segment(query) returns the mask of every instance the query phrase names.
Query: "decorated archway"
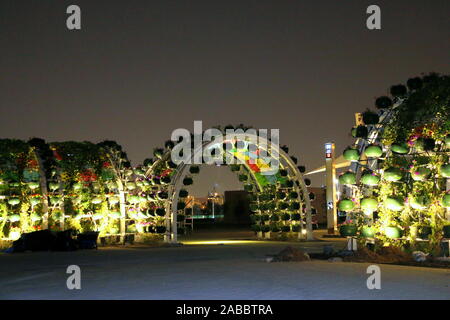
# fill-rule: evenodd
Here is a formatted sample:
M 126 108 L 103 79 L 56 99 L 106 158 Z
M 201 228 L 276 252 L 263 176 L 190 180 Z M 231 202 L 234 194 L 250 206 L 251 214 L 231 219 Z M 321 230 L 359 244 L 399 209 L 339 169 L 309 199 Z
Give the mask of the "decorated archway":
M 171 160 L 173 141 L 166 142 L 165 148 L 158 148 L 154 150 L 155 160 L 147 159 L 144 163 L 146 170 L 145 179 L 153 182 L 153 191 L 149 198 L 158 204 L 160 212 L 163 206 L 165 214 L 165 226 L 167 231 L 166 242 L 177 242 L 177 235 L 178 223 L 185 214 L 185 202 L 188 192 L 184 187 L 191 185 L 194 181 L 193 177 L 199 172 L 200 166 L 192 164 L 193 160 L 200 155 L 203 151 L 211 148 L 224 150 L 217 157 L 225 157 L 230 156 L 236 160 L 235 164 L 229 165 L 230 169 L 239 175 L 239 180 L 244 184 L 244 188 L 249 194 L 251 202 L 252 219 L 253 223 L 252 230 L 256 232 L 258 236 L 269 238 L 271 234 L 276 235 L 283 233 L 296 234 L 299 239 L 312 239 L 311 212 L 310 199 L 314 196 L 308 192 L 307 187 L 310 183 L 308 179 L 303 179 L 302 173 L 306 169 L 302 166 L 296 166 L 297 159 L 288 155 L 288 150 L 286 146 L 273 150 L 266 147 L 270 145 L 269 140 L 249 133 L 235 133 L 232 140 L 224 140 L 219 147 L 217 143 L 213 141 L 204 142 L 193 151 L 190 157 L 190 161 L 183 161 L 177 165 Z M 273 160 L 275 152 L 279 161 L 279 166 L 276 171 L 270 172 L 268 163 Z M 265 151 L 267 155 L 265 159 L 256 156 L 260 151 Z M 232 148 L 221 147 L 223 143 L 232 143 Z M 251 143 L 256 142 L 253 147 L 249 147 Z M 250 161 L 253 157 L 258 158 L 254 161 Z
M 22 234 L 38 230 L 49 229 L 56 232 L 71 229 L 81 233 L 88 232 L 98 232 L 99 236 L 106 239 L 124 239 L 129 235 L 164 237 L 167 242 L 177 242 L 177 223 L 185 212 L 185 200 L 189 193 L 183 188 L 193 183 L 195 174 L 199 172 L 199 166 L 184 162 L 177 164 L 171 161 L 172 140 L 165 143 L 165 147 L 154 149 L 154 160 L 146 159 L 142 165 L 132 167 L 122 147 L 113 141 L 104 141 L 96 144 L 89 142 L 48 142 L 35 138 L 28 141 L 1 139 L 0 166 L 0 239 L 14 241 Z M 277 237 L 283 234 L 302 239 L 312 239 L 310 195 L 306 187 L 311 182 L 301 176 L 306 168 L 297 165 L 297 158 L 288 155 L 288 147 L 275 148 L 264 138 L 245 134 L 235 134 L 232 141 L 224 141 L 233 146 L 220 156 L 231 156 L 237 162 L 228 166 L 237 173 L 251 199 L 252 229 L 261 237 Z M 206 150 L 214 146 L 214 142 L 205 142 L 200 147 Z M 268 165 L 276 156 L 278 160 L 275 171 Z M 191 157 L 197 156 L 200 151 L 195 149 Z M 263 157 L 255 157 L 262 152 L 268 153 Z

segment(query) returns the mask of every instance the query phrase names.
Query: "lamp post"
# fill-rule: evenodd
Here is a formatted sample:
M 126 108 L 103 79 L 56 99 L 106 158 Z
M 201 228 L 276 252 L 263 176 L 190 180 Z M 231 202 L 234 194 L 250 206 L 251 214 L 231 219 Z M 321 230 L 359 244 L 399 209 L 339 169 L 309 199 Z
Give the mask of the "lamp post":
M 327 213 L 327 224 L 328 234 L 337 234 L 337 227 L 336 192 L 335 184 L 336 178 L 335 153 L 335 143 L 325 143 L 326 181 L 326 191 Z

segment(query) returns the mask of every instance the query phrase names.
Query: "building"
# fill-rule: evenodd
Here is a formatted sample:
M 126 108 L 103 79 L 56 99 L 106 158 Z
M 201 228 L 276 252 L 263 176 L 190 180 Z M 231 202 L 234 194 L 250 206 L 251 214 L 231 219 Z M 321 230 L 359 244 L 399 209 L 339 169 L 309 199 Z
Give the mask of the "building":
M 313 216 L 313 223 L 317 221 L 318 224 L 327 224 L 327 219 L 326 196 L 326 188 L 324 187 L 308 187 L 309 192 L 313 192 L 315 196 L 314 200 L 311 200 L 311 204 L 312 208 L 314 208 L 316 213 Z M 314 214 L 314 209 L 313 212 Z
M 232 191 L 225 191 L 224 212 L 224 223 L 231 224 L 251 224 L 250 214 L 250 210 L 249 206 L 250 204 L 250 200 L 248 196 L 248 192 L 241 190 L 236 190 Z

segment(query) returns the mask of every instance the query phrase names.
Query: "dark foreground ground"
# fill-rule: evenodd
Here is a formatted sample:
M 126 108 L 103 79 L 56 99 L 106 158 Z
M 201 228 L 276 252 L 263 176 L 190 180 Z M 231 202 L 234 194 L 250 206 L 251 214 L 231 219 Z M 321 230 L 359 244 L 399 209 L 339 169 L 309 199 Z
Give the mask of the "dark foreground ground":
M 287 262 L 269 263 L 265 262 L 266 255 L 277 253 L 286 246 L 285 242 L 274 242 L 236 241 L 236 239 L 249 239 L 250 234 L 240 231 L 233 233 L 216 231 L 216 238 L 207 233 L 200 233 L 185 240 L 185 245 L 181 247 L 151 247 L 101 248 L 96 251 L 21 253 L 23 254 L 0 254 L 0 299 L 245 299 L 249 300 L 262 299 L 450 299 L 450 270 L 388 265 L 381 265 L 381 290 L 369 290 L 366 285 L 368 264 L 360 263 L 331 262 L 316 260 L 305 262 Z M 68 290 L 66 286 L 66 268 L 74 264 L 81 268 L 81 290 Z M 325 242 L 296 243 L 292 245 L 311 253 L 320 252 Z M 334 242 L 335 248 L 342 248 L 343 242 Z

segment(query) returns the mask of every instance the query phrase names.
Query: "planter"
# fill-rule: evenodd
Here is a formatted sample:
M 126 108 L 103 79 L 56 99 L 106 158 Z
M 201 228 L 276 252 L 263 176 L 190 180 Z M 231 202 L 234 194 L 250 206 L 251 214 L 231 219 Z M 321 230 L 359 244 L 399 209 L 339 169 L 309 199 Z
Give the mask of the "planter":
M 402 172 L 399 168 L 393 167 L 386 169 L 383 174 L 384 179 L 391 182 L 395 182 L 400 180 L 403 176 Z
M 445 194 L 442 199 L 441 202 L 442 206 L 446 208 L 450 208 L 450 194 Z
M 417 139 L 414 145 L 415 149 L 419 151 L 433 151 L 435 147 L 435 140 L 430 138 L 420 138 L 418 139 Z
M 367 111 L 362 114 L 363 122 L 367 125 L 374 125 L 378 123 L 379 122 L 379 118 L 378 114 L 370 111 Z
M 91 201 L 92 204 L 100 204 L 102 202 L 102 198 L 98 197 L 94 197 Z
M 13 206 L 14 206 L 20 203 L 20 199 L 16 197 L 12 197 L 14 198 L 10 198 L 8 201 L 8 204 L 12 205 Z
M 244 190 L 248 192 L 252 192 L 253 190 L 253 185 L 247 184 L 249 185 L 244 185 Z
M 344 158 L 348 161 L 359 161 L 360 157 L 360 153 L 359 150 L 352 148 L 347 148 L 344 152 L 343 154 Z
M 375 236 L 375 232 L 374 228 L 370 227 L 363 227 L 361 230 L 361 235 L 366 238 L 373 238 Z
M 105 216 L 101 213 L 95 213 L 94 215 L 93 213 L 92 219 L 95 220 L 99 220 L 103 218 Z
M 171 181 L 171 177 L 169 176 L 165 176 L 160 179 L 161 183 L 165 184 L 169 184 Z
M 372 212 L 376 210 L 378 206 L 378 201 L 374 198 L 363 198 L 360 203 L 361 207 L 361 209 L 365 211 L 366 212 Z
M 39 184 L 38 182 L 29 182 L 28 185 L 28 187 L 32 190 L 38 189 L 40 185 Z
M 128 182 L 126 183 L 126 187 L 128 190 L 132 190 L 136 189 L 137 186 L 136 185 L 134 182 Z
M 74 191 L 78 191 L 82 189 L 83 188 L 83 184 L 80 182 L 76 183 L 73 185 L 73 187 Z
M 355 225 L 341 225 L 339 229 L 340 235 L 343 236 L 355 236 L 357 232 L 357 226 Z
M 356 174 L 352 172 L 348 171 L 339 176 L 339 183 L 345 185 L 352 185 L 356 184 Z
M 450 178 L 450 164 L 445 164 L 440 167 L 440 172 L 441 176 L 446 178 Z
M 252 222 L 256 223 L 261 221 L 261 215 L 256 214 L 252 214 L 250 217 Z
M 118 204 L 120 201 L 119 197 L 113 196 L 114 197 L 109 197 L 108 202 L 112 205 Z
M 366 173 L 362 175 L 361 180 L 362 183 L 369 186 L 376 186 L 379 184 L 380 178 L 380 177 L 373 173 Z
M 377 98 L 375 102 L 375 106 L 380 109 L 383 109 L 388 108 L 393 105 L 392 99 L 386 96 L 382 96 L 382 97 Z
M 162 191 L 158 193 L 157 196 L 160 200 L 163 200 L 168 199 L 168 193 L 164 191 Z
M 156 233 L 161 234 L 166 232 L 166 227 L 164 226 L 155 226 L 157 227 L 155 229 Z
M 281 231 L 279 227 L 277 226 L 271 226 L 270 231 L 274 233 L 277 233 Z
M 403 85 L 393 85 L 392 87 L 391 85 L 390 91 L 391 95 L 395 97 L 401 97 L 405 96 L 407 92 L 407 88 Z
M 281 210 L 285 210 L 289 208 L 289 204 L 286 202 L 279 202 L 278 204 L 278 208 Z
M 141 201 L 140 200 L 139 196 L 133 195 L 129 196 L 128 195 L 127 199 L 130 204 L 137 204 Z
M 36 198 L 31 198 L 30 200 L 30 204 L 33 206 L 39 205 L 41 203 L 41 199 L 39 198 L 38 198 L 34 197 Z
M 231 171 L 236 172 L 240 170 L 240 165 L 231 165 L 230 167 Z
M 445 143 L 446 148 L 450 148 L 450 135 L 447 135 L 444 140 L 444 145 Z
M 392 197 L 388 197 L 384 202 L 385 207 L 393 211 L 400 211 L 403 209 L 404 205 L 404 201 L 401 199 Z
M 417 210 L 421 210 L 426 209 L 430 202 L 429 198 L 424 196 L 419 196 L 415 197 L 412 197 L 409 202 L 411 207 Z
M 443 230 L 444 238 L 450 238 L 450 225 L 447 225 L 443 227 Z
M 345 212 L 350 211 L 355 207 L 355 205 L 353 201 L 349 199 L 344 199 L 340 201 L 338 205 L 338 209 Z
M 111 218 L 114 219 L 120 219 L 121 215 L 121 213 L 119 212 L 111 212 L 107 215 Z
M 171 169 L 176 169 L 178 165 L 172 161 L 168 161 L 167 163 L 167 167 Z
M 290 192 L 289 194 L 289 198 L 292 199 L 297 199 L 299 196 L 297 192 Z
M 409 148 L 406 143 L 393 143 L 391 146 L 391 151 L 398 154 L 407 154 L 409 152 Z
M 52 191 L 57 191 L 55 190 L 59 189 L 59 183 L 49 183 L 49 189 Z
M 166 212 L 164 208 L 157 208 L 155 211 L 156 215 L 160 216 L 162 217 L 163 215 L 164 217 Z
M 162 159 L 162 158 L 164 154 L 164 150 L 161 148 L 155 148 L 153 152 L 153 155 L 158 158 L 161 159 Z
M 187 177 L 183 179 L 183 185 L 192 185 L 193 183 L 193 179 L 189 177 Z
M 393 239 L 397 239 L 401 237 L 403 233 L 401 229 L 397 227 L 386 227 L 385 230 L 385 234 L 388 238 Z
M 256 233 L 261 231 L 261 226 L 256 224 L 254 225 L 252 225 L 251 228 L 252 231 L 256 232 Z
M 274 215 L 271 215 L 270 220 L 274 222 L 276 222 L 280 220 L 280 216 L 276 214 L 272 214 Z
M 294 184 L 295 183 L 291 180 L 288 180 L 284 182 L 283 186 L 287 188 L 292 188 Z
M 423 181 L 427 179 L 431 174 L 431 170 L 429 168 L 423 167 L 421 167 L 414 170 L 412 170 L 411 175 L 412 179 L 416 181 Z
M 240 182 L 244 182 L 248 180 L 248 176 L 244 174 L 240 174 L 242 175 L 239 175 L 239 180 Z
M 113 180 L 114 178 L 114 172 L 112 170 L 108 169 L 102 169 L 101 174 L 102 179 L 106 181 L 109 180 Z
M 366 126 L 359 126 L 357 127 L 352 129 L 351 133 L 354 138 L 367 138 L 368 132 L 368 130 Z
M 277 198 L 282 200 L 286 198 L 286 194 L 287 193 L 283 192 L 279 191 L 281 192 L 277 192 Z
M 15 222 L 20 221 L 20 215 L 18 214 L 13 214 L 8 216 L 8 220 L 11 222 Z
M 182 188 L 179 192 L 179 196 L 180 198 L 184 198 L 188 196 L 189 194 L 187 190 L 183 189 Z
M 364 154 L 369 158 L 380 158 L 383 153 L 382 149 L 380 146 L 376 145 L 370 145 L 364 150 Z
M 299 210 L 300 208 L 300 203 L 296 201 L 291 203 L 290 202 L 289 209 L 292 210 Z

